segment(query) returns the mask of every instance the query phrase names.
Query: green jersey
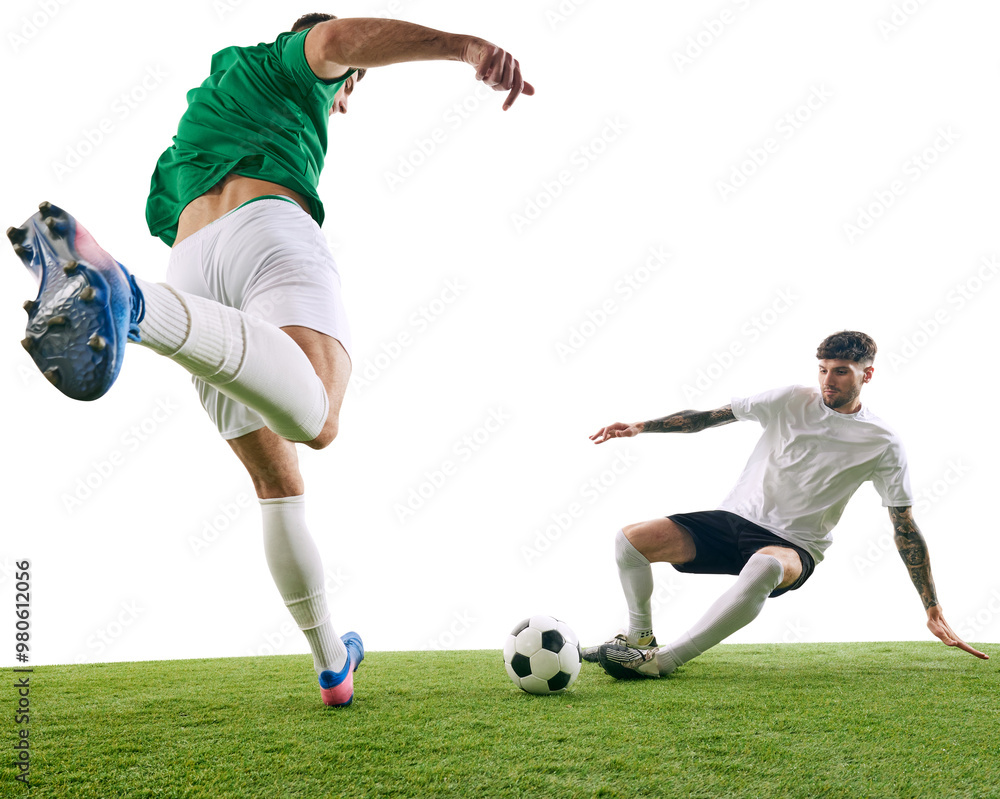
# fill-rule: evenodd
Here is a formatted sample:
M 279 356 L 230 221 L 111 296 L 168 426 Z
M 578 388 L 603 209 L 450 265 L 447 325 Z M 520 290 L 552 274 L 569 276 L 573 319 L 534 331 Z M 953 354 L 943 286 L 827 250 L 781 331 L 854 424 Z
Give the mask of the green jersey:
M 153 174 L 145 213 L 150 232 L 172 246 L 175 239 L 179 217 L 185 206 L 231 173 L 272 182 L 292 190 L 308 199 L 311 213 L 317 224 L 323 224 L 324 210 L 316 189 L 326 156 L 329 113 L 337 90 L 354 71 L 332 81 L 321 80 L 312 71 L 305 58 L 304 43 L 308 31 L 281 34 L 275 42 L 251 47 L 230 47 L 213 55 L 210 76 L 187 95 L 188 108 L 181 120 L 172 146 L 160 156 Z

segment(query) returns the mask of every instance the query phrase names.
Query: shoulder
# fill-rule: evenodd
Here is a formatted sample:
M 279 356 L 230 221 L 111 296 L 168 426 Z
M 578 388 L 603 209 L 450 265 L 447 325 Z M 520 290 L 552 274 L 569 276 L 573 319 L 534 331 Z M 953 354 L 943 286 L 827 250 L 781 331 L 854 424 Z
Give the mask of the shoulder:
M 805 400 L 810 390 L 804 386 L 786 386 L 743 397 L 732 397 L 731 404 L 735 418 L 742 420 L 754 419 L 761 421 L 779 411 L 797 400 Z
M 874 412 L 867 406 L 863 406 L 858 415 L 858 420 L 865 423 L 881 433 L 896 443 L 901 443 L 901 439 L 895 428 Z

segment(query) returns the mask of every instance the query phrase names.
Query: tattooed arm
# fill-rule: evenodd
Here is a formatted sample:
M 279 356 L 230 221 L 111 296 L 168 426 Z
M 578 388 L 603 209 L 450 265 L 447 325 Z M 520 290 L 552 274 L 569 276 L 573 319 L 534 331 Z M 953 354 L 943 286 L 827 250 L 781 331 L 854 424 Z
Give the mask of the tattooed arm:
M 988 659 L 987 655 L 971 647 L 956 635 L 945 619 L 937 598 L 926 543 L 912 516 L 912 507 L 889 507 L 890 516 L 894 530 L 894 540 L 903 561 L 927 611 L 928 621 L 927 625 L 931 632 L 949 646 L 955 646 L 982 659 Z
M 686 410 L 654 420 L 630 424 L 616 423 L 603 428 L 589 438 L 597 443 L 602 443 L 610 438 L 631 437 L 643 432 L 672 432 L 687 433 L 698 432 L 707 428 L 726 424 L 737 421 L 730 404 L 721 408 L 709 411 Z

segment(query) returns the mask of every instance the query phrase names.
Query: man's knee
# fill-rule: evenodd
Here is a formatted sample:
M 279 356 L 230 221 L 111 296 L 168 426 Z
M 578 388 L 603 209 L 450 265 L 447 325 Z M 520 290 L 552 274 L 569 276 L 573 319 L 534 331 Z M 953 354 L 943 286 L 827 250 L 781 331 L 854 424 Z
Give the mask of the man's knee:
M 320 450 L 325 448 L 333 442 L 339 431 L 339 421 L 336 417 L 331 415 L 326 421 L 320 434 L 315 439 L 302 443 L 314 450 Z
M 770 546 L 759 549 L 758 553 L 772 556 L 780 562 L 783 570 L 783 577 L 777 588 L 786 588 L 792 585 L 801 577 L 803 570 L 802 560 L 798 552 L 788 547 L 776 546 Z

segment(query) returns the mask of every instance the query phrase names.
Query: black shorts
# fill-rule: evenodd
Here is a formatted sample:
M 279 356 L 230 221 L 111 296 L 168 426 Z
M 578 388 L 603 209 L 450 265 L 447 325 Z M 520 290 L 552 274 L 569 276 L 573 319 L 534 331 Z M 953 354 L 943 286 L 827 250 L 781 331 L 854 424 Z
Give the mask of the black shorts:
M 676 570 L 687 573 L 738 575 L 753 554 L 766 546 L 780 546 L 792 549 L 798 553 L 802 566 L 802 574 L 791 586 L 773 591 L 769 596 L 776 597 L 788 591 L 798 589 L 811 575 L 815 567 L 815 561 L 808 551 L 736 514 L 720 510 L 671 515 L 667 517 L 690 533 L 696 546 L 696 557 L 686 564 L 673 564 Z

